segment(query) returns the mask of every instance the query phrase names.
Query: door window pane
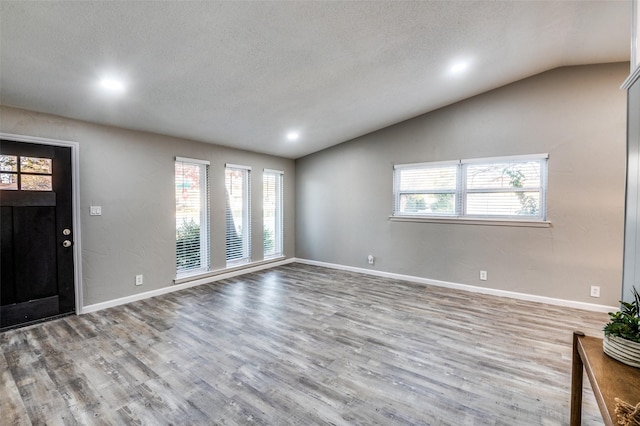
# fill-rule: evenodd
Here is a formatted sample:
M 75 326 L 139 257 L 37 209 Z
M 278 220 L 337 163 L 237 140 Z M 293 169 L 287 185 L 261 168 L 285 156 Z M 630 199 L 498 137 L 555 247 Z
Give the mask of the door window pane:
M 0 189 L 5 190 L 16 190 L 18 189 L 17 184 L 17 174 L 9 173 L 0 173 Z
M 0 174 L 0 190 L 46 191 L 52 191 L 52 159 L 48 158 L 44 158 L 8 155 L 0 155 L 0 172 L 5 172 Z
M 52 191 L 52 175 L 33 175 L 21 174 L 21 190 L 32 191 Z
M 17 156 L 5 155 L 0 155 L 0 171 L 4 171 L 17 172 Z
M 52 160 L 48 158 L 24 157 L 20 157 L 20 172 L 27 173 L 31 173 L 52 174 Z

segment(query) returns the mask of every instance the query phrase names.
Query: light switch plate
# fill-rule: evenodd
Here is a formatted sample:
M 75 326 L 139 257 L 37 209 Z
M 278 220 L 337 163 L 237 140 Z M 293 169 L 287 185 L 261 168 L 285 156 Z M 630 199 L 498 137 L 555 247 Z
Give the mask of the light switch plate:
M 101 206 L 90 206 L 90 215 L 93 216 L 99 216 L 102 214 L 101 211 Z

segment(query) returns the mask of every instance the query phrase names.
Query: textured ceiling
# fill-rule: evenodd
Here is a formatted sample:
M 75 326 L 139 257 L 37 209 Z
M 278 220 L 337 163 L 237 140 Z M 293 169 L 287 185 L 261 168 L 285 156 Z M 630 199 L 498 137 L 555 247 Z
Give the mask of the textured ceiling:
M 483 1 L 271 2 L 133 2 L 33 2 L 0 0 L 0 103 L 98 123 L 149 131 L 292 158 L 296 158 L 557 66 L 624 61 L 629 60 L 631 1 Z M 106 72 L 122 77 L 129 88 L 123 96 L 109 96 L 99 91 L 97 81 Z M 453 76 L 448 69 L 458 60 L 470 61 L 468 70 Z M 300 138 L 293 143 L 285 138 L 288 130 L 300 131 Z

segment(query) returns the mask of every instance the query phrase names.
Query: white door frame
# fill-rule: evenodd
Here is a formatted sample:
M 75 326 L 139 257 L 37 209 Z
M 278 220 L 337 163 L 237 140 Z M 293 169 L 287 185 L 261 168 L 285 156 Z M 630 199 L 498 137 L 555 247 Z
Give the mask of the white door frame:
M 76 142 L 21 135 L 0 132 L 0 138 L 21 142 L 35 143 L 45 145 L 67 147 L 71 147 L 72 199 L 72 209 L 73 219 L 72 228 L 74 239 L 73 249 L 74 267 L 74 278 L 75 300 L 76 314 L 82 314 L 83 305 L 81 248 L 80 200 L 79 179 L 79 143 Z

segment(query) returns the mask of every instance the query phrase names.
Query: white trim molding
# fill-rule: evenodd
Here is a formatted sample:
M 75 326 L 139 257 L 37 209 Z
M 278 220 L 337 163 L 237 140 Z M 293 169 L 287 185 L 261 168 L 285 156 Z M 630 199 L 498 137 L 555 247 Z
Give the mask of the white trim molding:
M 539 154 L 530 154 L 518 155 L 495 157 L 480 158 L 464 159 L 460 160 L 461 163 L 466 164 L 471 164 L 493 162 L 526 161 L 545 159 L 549 158 L 549 153 L 541 153 Z
M 181 162 L 194 163 L 199 164 L 210 165 L 210 161 L 206 160 L 197 159 L 182 157 L 176 156 L 175 159 L 176 162 Z
M 265 168 L 263 171 L 265 173 L 271 173 L 283 175 L 285 174 L 284 171 L 280 170 L 270 169 Z
M 268 266 L 279 266 L 280 264 L 276 265 L 272 265 L 282 260 L 286 260 L 284 256 L 279 256 L 272 258 L 231 267 L 205 272 L 200 271 L 190 274 L 185 274 L 184 276 L 176 277 L 174 280 L 174 285 L 177 285 L 192 281 L 214 278 L 220 275 L 232 273 L 232 272 L 243 271 L 249 268 L 256 270 L 261 270 L 254 268 L 261 267 L 264 269 Z
M 406 216 L 392 215 L 388 217 L 390 221 L 401 222 L 415 222 L 434 223 L 464 225 L 506 226 L 519 227 L 548 228 L 552 226 L 551 222 L 547 220 L 541 221 L 537 220 L 535 221 L 503 219 L 484 219 L 469 217 L 449 217 L 419 216 Z
M 626 90 L 627 90 L 637 81 L 640 76 L 640 66 L 637 66 L 633 72 L 626 79 L 621 86 L 621 89 Z
M 419 277 L 387 272 L 343 265 L 297 258 L 294 260 L 299 263 L 353 272 L 382 277 L 407 281 L 426 285 L 430 285 L 454 289 L 483 294 L 541 303 L 564 307 L 579 309 L 590 311 L 606 313 L 619 310 L 619 307 L 608 306 L 548 297 L 508 291 L 475 286 L 464 284 L 430 279 Z
M 74 277 L 75 299 L 76 314 L 82 313 L 83 309 L 83 292 L 82 269 L 81 228 L 80 190 L 79 173 L 79 143 L 77 142 L 14 134 L 0 132 L 0 138 L 21 142 L 34 143 L 44 145 L 67 147 L 71 149 L 72 186 L 73 236 Z
M 108 301 L 84 306 L 82 312 L 84 314 L 94 312 L 113 307 L 166 294 L 185 289 L 222 280 L 239 276 L 250 273 L 288 264 L 295 262 L 294 257 L 280 261 L 260 263 L 256 265 L 221 273 L 213 276 L 207 276 L 203 278 L 199 278 L 173 285 Z
M 251 166 L 238 165 L 236 164 L 226 163 L 225 166 L 227 168 L 239 169 L 248 170 L 252 170 Z

